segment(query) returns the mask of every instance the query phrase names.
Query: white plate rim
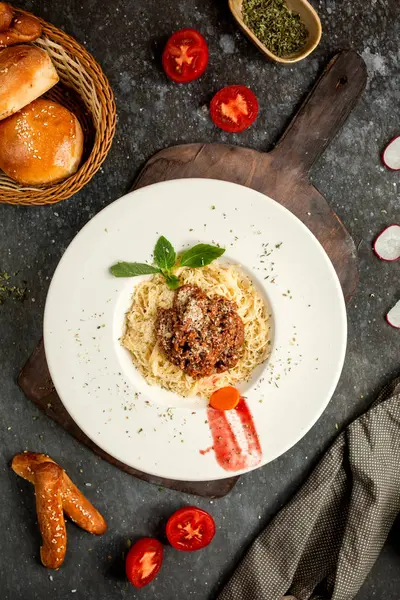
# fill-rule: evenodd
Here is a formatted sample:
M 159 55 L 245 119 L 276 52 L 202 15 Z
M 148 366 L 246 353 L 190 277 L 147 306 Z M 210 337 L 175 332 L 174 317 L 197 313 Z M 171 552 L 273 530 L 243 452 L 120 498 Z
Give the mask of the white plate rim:
M 341 286 L 335 270 L 327 254 L 317 239 L 304 223 L 286 208 L 268 196 L 250 188 L 238 184 L 215 179 L 195 178 L 188 179 L 176 179 L 153 184 L 128 193 L 108 205 L 83 226 L 73 239 L 61 258 L 51 281 L 46 299 L 43 331 L 46 356 L 50 374 L 57 390 L 57 370 L 49 350 L 48 327 L 49 309 L 52 299 L 54 279 L 57 271 L 68 259 L 73 243 L 85 235 L 85 231 L 100 214 L 105 214 L 109 210 L 113 210 L 115 206 L 139 194 L 146 194 L 152 188 L 175 186 L 177 182 L 183 182 L 194 185 L 201 185 L 205 182 L 212 182 L 249 190 L 254 193 L 273 203 L 277 209 L 288 214 L 290 218 L 296 221 L 298 225 L 309 238 L 315 241 L 325 259 L 326 265 L 335 284 L 341 306 L 341 324 L 343 335 L 343 343 L 340 350 L 340 356 L 325 399 L 308 424 L 299 432 L 297 437 L 282 445 L 281 449 L 276 455 L 270 456 L 268 460 L 255 467 L 246 468 L 234 473 L 226 471 L 219 473 L 217 477 L 213 476 L 212 480 L 228 478 L 245 473 L 265 465 L 274 460 L 296 445 L 315 424 L 325 410 L 338 384 L 345 360 L 347 340 L 347 325 L 346 308 Z M 67 411 L 83 432 L 103 450 L 118 460 L 151 476 L 171 478 L 180 481 L 209 481 L 210 477 L 196 477 L 192 479 L 186 476 L 182 479 L 178 476 L 165 475 L 156 470 L 143 470 L 140 466 L 127 463 L 126 458 L 119 455 L 100 440 L 94 439 L 90 431 L 77 413 L 67 406 L 59 391 L 60 398 Z

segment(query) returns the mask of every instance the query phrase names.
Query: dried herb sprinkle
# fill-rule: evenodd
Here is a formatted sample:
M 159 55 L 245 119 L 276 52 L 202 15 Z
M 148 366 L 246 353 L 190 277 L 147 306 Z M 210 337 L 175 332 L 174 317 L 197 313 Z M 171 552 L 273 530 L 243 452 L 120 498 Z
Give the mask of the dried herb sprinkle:
M 308 36 L 308 31 L 305 25 L 301 20 L 300 15 L 289 10 L 284 0 L 243 0 L 242 9 L 242 13 L 244 22 L 253 32 L 260 41 L 272 52 L 278 56 L 283 57 L 292 55 L 299 51 L 304 45 Z
M 26 287 L 11 285 L 10 280 L 13 278 L 10 274 L 4 271 L 5 272 L 0 272 L 0 304 L 3 304 L 6 298 L 7 297 L 21 302 L 25 299 L 26 293 Z M 14 277 L 16 274 L 14 272 Z

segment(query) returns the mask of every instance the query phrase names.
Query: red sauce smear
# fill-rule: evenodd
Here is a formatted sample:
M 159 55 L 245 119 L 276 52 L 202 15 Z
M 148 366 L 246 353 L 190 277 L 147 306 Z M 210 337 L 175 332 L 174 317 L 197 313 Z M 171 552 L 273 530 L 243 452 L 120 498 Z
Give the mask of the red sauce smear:
M 214 444 L 213 446 L 218 464 L 224 469 L 228 471 L 238 471 L 251 466 L 255 466 L 260 463 L 262 456 L 262 450 L 251 413 L 245 400 L 241 398 L 237 407 L 231 411 L 220 411 L 216 410 L 211 407 L 208 408 L 208 420 Z M 238 417 L 239 425 L 242 430 L 242 440 L 239 440 L 234 431 L 231 424 L 227 413 L 234 413 L 233 417 Z
M 212 446 L 209 447 L 204 450 L 201 450 L 199 451 L 201 455 L 204 455 L 208 453 L 214 449 L 214 447 Z

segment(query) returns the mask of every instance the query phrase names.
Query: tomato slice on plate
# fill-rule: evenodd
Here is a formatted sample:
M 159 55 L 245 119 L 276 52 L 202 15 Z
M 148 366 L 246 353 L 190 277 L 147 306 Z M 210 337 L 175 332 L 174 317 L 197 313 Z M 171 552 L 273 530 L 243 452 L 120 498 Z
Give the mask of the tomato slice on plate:
M 215 523 L 210 514 L 203 510 L 195 507 L 190 506 L 182 508 L 177 511 L 169 518 L 166 528 L 166 534 L 169 542 L 175 549 L 183 551 L 194 551 L 202 549 L 211 542 L 215 534 Z
M 233 85 L 223 88 L 217 92 L 211 101 L 210 110 L 211 118 L 216 125 L 225 131 L 230 132 L 240 132 L 249 127 L 255 120 L 258 114 L 259 107 L 257 99 L 255 95 L 248 87 L 241 85 Z
M 158 540 L 151 538 L 143 538 L 134 544 L 129 551 L 127 555 L 125 564 L 126 574 L 130 582 L 137 588 L 141 588 L 150 583 L 156 576 L 160 570 L 163 558 L 163 546 Z
M 200 77 L 204 72 L 208 63 L 208 46 L 203 36 L 194 29 L 187 28 L 175 32 L 168 40 L 162 55 L 162 62 L 164 70 L 168 77 L 178 83 L 184 83 L 192 81 Z

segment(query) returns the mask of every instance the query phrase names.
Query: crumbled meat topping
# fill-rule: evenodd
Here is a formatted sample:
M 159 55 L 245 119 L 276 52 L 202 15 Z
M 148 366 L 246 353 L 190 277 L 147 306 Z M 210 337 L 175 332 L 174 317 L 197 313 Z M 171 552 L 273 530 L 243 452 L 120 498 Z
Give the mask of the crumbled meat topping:
M 209 298 L 201 289 L 193 285 L 185 285 L 177 290 L 172 308 L 168 309 L 159 309 L 156 324 L 156 334 L 160 348 L 171 362 L 179 367 L 186 373 L 195 378 L 205 377 L 214 373 L 221 373 L 235 366 L 241 355 L 244 342 L 244 328 L 243 323 L 237 312 L 235 304 L 218 295 Z

